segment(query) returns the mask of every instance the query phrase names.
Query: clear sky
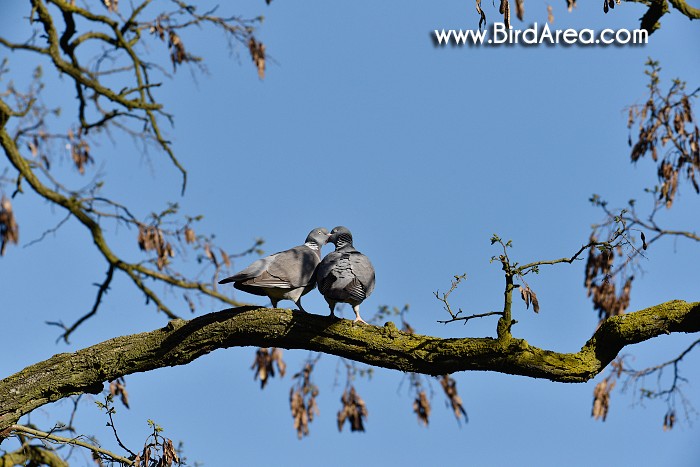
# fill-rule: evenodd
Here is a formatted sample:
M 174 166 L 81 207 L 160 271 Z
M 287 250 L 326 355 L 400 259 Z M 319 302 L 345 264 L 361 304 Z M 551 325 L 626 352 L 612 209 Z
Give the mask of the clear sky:
M 220 14 L 265 15 L 259 35 L 270 53 L 266 78 L 260 81 L 245 49 L 228 50 L 219 32 L 194 31 L 182 35 L 188 50 L 206 59 L 206 75 L 184 68 L 155 92 L 176 119 L 167 133 L 189 175 L 188 193 L 181 199 L 178 174 L 161 153 L 144 155 L 122 139 L 92 147 L 97 163 L 90 171 L 106 174 L 106 192 L 142 214 L 163 209 L 167 200 L 179 201 L 184 213 L 205 215 L 199 230 L 213 232 L 230 253 L 246 249 L 256 237 L 264 237 L 267 254 L 300 244 L 311 227 L 345 225 L 353 231 L 356 247 L 370 257 L 377 271 L 377 289 L 362 307 L 365 318 L 381 305 L 411 306 L 407 319 L 417 332 L 439 336 L 492 336 L 496 319 L 444 326 L 435 321 L 448 317 L 432 293 L 448 289 L 452 275 L 467 273 L 468 279 L 452 296 L 453 305 L 475 314 L 499 309 L 503 301 L 501 268 L 488 259 L 499 252 L 488 244 L 493 232 L 514 242 L 512 257 L 520 261 L 559 258 L 577 251 L 602 215 L 586 201 L 595 192 L 620 207 L 656 180 L 651 161 L 629 164 L 625 107 L 646 99 L 644 63 L 649 56 L 661 62 L 664 85 L 677 76 L 700 87 L 699 27 L 674 11 L 662 19 L 662 27 L 643 47 L 435 47 L 429 35 L 434 29 L 478 27 L 473 2 L 275 2 L 268 6 L 259 0 L 220 5 Z M 321 414 L 310 426 L 311 436 L 297 441 L 288 406 L 290 375 L 260 390 L 250 370 L 254 348 L 217 351 L 189 365 L 126 377 L 132 410 L 118 407 L 116 422 L 124 442 L 138 449 L 148 433 L 147 418 L 155 420 L 175 442 L 183 440 L 189 465 L 384 465 L 650 465 L 696 466 L 700 461 L 697 412 L 681 419 L 671 432 L 661 431 L 666 405 L 656 400 L 639 404 L 636 390 L 614 391 L 609 418 L 604 424 L 589 417 L 595 381 L 574 385 L 482 372 L 455 374 L 470 422 L 460 427 L 446 405 L 439 383 L 434 381 L 430 427 L 418 425 L 406 376 L 386 369 L 354 382 L 369 411 L 365 434 L 338 432 L 336 422 L 344 380 L 336 357 L 322 356 L 315 373 Z M 60 319 L 69 324 L 89 310 L 105 269 L 82 227 L 71 221 L 37 245 L 23 247 L 65 216 L 28 191 L 14 201 L 22 242 L 0 259 L 3 343 L 0 374 L 4 377 L 56 353 L 74 351 L 115 336 L 155 329 L 167 321 L 119 274 L 101 310 L 74 334 L 70 345 L 55 342 L 58 330 L 43 323 Z M 542 305 L 538 316 L 516 303 L 514 335 L 540 347 L 563 352 L 577 351 L 594 331 L 598 319 L 582 288 L 584 263 L 545 269 L 530 282 Z M 666 241 L 650 250 L 632 289 L 631 311 L 674 299 L 699 301 L 697 262 L 700 244 Z M 556 28 L 635 28 L 644 10 L 640 5 L 623 3 L 604 16 L 600 2 L 581 1 L 570 14 L 563 1 L 553 4 Z M 698 337 L 673 335 L 625 349 L 637 368 L 659 363 L 677 355 Z M 686 185 L 673 209 L 660 216 L 671 227 L 697 231 L 700 200 Z M 85 396 L 75 424 L 85 433 L 96 434 L 106 447 L 114 447 L 103 416 Z M 3 2 L 0 31 L 20 35 L 29 7 L 19 2 Z M 685 395 L 699 409 L 700 357 L 697 351 L 684 359 Z M 66 417 L 71 405 L 68 401 L 35 411 L 30 420 L 43 427 Z M 135 260 L 136 232 L 115 229 L 108 232 L 118 251 Z M 74 91 L 66 81 L 52 80 L 45 99 L 69 107 Z M 525 2 L 527 24 L 546 20 L 545 2 Z M 18 72 L 36 65 L 32 55 L 2 52 Z M 303 299 L 306 310 L 325 315 L 328 307 L 316 290 Z M 285 351 L 290 374 L 298 371 L 309 352 Z M 217 311 L 222 305 L 203 299 L 195 314 Z M 265 300 L 238 292 L 236 298 L 266 306 Z M 483 2 L 489 22 L 498 19 L 497 9 Z M 188 317 L 186 304 L 171 297 L 181 315 Z M 76 453 L 77 465 L 90 465 L 89 456 Z M 233 267 L 247 266 L 248 257 Z

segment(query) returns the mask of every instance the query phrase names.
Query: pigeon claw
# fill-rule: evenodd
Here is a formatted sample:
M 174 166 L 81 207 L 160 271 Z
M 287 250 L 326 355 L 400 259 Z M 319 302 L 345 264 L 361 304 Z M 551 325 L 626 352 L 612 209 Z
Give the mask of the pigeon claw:
M 363 320 L 360 316 L 357 316 L 353 321 L 353 326 L 356 323 L 362 323 L 366 325 L 368 325 L 368 323 Z

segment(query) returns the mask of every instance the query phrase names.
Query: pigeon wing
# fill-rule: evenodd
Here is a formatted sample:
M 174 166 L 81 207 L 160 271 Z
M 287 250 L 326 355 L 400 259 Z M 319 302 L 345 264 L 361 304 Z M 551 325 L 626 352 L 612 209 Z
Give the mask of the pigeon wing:
M 289 288 L 305 287 L 314 281 L 314 274 L 320 260 L 317 255 L 312 249 L 305 245 L 301 245 L 278 254 L 274 261 L 268 267 L 267 272 L 273 277 L 285 282 Z
M 224 279 L 219 282 L 219 284 L 223 284 L 233 282 L 238 282 L 245 281 L 256 278 L 266 271 L 275 260 L 275 259 L 280 253 L 276 253 L 260 259 L 258 259 L 246 268 L 230 277 Z
M 334 268 L 342 255 L 336 251 L 334 251 L 327 254 L 317 267 L 316 274 L 316 278 L 319 290 L 324 296 L 328 290 L 338 278 L 333 273 Z
M 371 294 L 375 286 L 375 271 L 368 257 L 357 251 L 351 253 L 349 258 L 352 270 L 353 273 L 364 289 L 364 294 L 366 298 Z

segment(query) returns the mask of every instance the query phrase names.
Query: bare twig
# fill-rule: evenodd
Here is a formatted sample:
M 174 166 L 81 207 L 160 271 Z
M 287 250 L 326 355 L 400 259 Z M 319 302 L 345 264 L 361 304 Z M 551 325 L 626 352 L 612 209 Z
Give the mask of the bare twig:
M 455 275 L 451 283 L 450 289 L 446 293 L 440 294 L 439 290 L 433 293 L 436 298 L 443 303 L 443 308 L 447 311 L 451 318 L 448 320 L 438 320 L 437 322 L 444 324 L 450 323 L 456 321 L 463 321 L 465 325 L 466 322 L 472 319 L 496 315 L 503 315 L 503 312 L 490 312 L 479 314 L 475 314 L 467 316 L 459 316 L 464 312 L 461 308 L 456 312 L 453 311 L 448 300 L 449 296 L 458 286 L 462 281 L 466 279 L 466 273 L 459 275 Z
M 107 271 L 105 279 L 102 284 L 94 284 L 99 286 L 98 291 L 92 310 L 77 320 L 74 324 L 69 327 L 64 326 L 64 333 L 57 339 L 63 339 L 68 345 L 69 341 L 69 337 L 73 331 L 79 327 L 82 323 L 96 314 L 104 296 L 107 292 L 113 278 L 114 269 L 115 269 L 114 265 L 110 264 Z M 47 324 L 58 325 L 58 323 L 52 322 L 47 322 Z

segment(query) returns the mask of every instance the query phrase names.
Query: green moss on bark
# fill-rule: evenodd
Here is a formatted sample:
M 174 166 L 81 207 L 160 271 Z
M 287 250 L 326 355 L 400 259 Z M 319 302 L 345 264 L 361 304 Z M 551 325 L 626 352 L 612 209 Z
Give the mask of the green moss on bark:
M 170 366 L 184 365 L 201 356 L 220 348 L 252 346 L 304 349 L 336 355 L 379 367 L 435 375 L 473 370 L 491 371 L 563 382 L 585 382 L 600 372 L 624 346 L 647 340 L 659 335 L 674 332 L 700 332 L 700 303 L 673 301 L 636 312 L 607 319 L 578 353 L 561 353 L 538 348 L 521 339 L 465 338 L 446 339 L 402 332 L 391 322 L 382 327 L 354 324 L 350 321 L 287 310 L 244 307 L 209 314 L 188 321 L 174 320 L 161 329 L 139 334 L 118 337 L 70 354 L 62 353 L 38 363 L 0 381 L 0 431 L 15 423 L 21 416 L 47 403 L 75 394 L 101 392 L 104 382 L 129 374 Z

